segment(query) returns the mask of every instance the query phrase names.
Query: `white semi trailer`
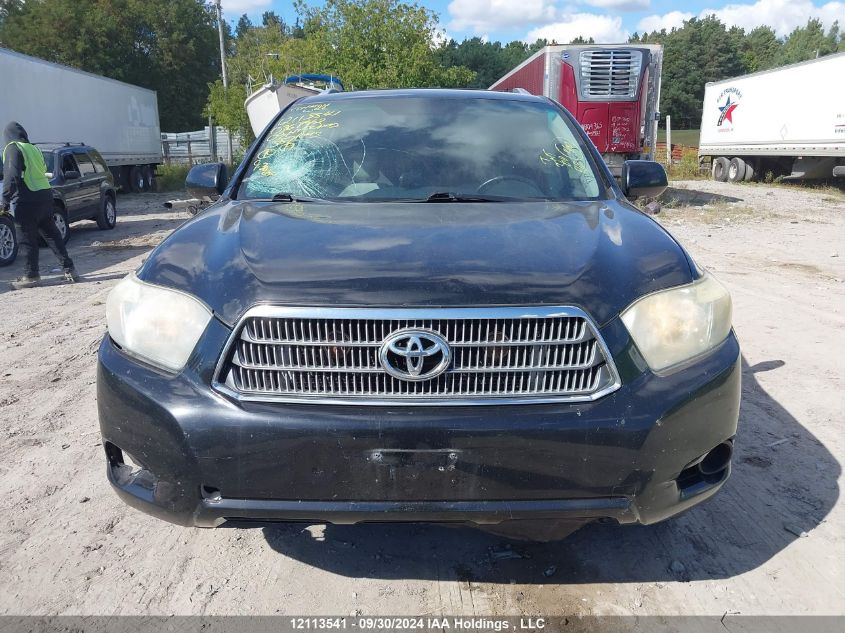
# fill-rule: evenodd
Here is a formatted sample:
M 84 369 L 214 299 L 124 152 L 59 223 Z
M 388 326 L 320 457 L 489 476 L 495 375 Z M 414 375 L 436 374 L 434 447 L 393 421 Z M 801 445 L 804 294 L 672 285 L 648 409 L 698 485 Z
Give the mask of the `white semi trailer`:
M 27 130 L 32 142 L 65 143 L 82 143 L 92 146 L 100 152 L 115 177 L 115 183 L 125 190 L 144 191 L 152 187 L 155 167 L 161 163 L 161 141 L 157 97 L 154 91 L 0 48 L 0 129 L 10 121 L 18 121 Z
M 811 179 L 845 176 L 845 52 L 723 81 L 706 84 L 698 155 L 702 168 L 710 167 L 713 179 L 733 182 L 763 178 L 769 171 L 776 176 Z

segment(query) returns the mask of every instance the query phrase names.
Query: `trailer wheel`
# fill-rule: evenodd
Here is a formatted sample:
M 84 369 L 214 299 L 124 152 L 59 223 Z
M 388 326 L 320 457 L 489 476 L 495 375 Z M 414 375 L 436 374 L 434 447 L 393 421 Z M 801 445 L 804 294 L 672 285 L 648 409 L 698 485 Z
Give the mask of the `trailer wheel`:
M 728 176 L 729 162 L 727 158 L 723 157 L 718 157 L 712 160 L 712 178 L 717 181 L 722 182 L 727 181 Z
M 744 180 L 746 168 L 746 164 L 742 158 L 735 157 L 730 160 L 728 171 L 728 181 L 735 183 L 736 182 L 740 182 Z
M 154 170 L 150 165 L 144 165 L 141 169 L 145 185 L 144 191 L 154 191 L 155 187 Z
M 134 166 L 130 168 L 129 177 L 129 182 L 130 188 L 133 193 L 140 193 L 144 191 L 146 183 L 142 169 L 140 166 Z
M 755 181 L 755 170 L 754 165 L 750 162 L 746 162 L 746 168 L 744 178 L 745 181 Z

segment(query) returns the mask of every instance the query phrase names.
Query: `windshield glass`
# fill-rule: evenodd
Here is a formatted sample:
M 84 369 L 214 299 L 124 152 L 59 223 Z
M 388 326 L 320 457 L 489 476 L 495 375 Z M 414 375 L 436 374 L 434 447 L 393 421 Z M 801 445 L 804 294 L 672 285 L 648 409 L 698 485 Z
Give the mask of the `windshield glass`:
M 579 137 L 552 104 L 504 99 L 369 96 L 328 101 L 311 101 L 290 107 L 263 141 L 240 186 L 238 198 L 268 198 L 281 193 L 310 198 L 352 200 L 425 200 L 434 193 L 490 199 L 542 199 L 563 200 L 594 199 L 600 196 L 598 177 Z

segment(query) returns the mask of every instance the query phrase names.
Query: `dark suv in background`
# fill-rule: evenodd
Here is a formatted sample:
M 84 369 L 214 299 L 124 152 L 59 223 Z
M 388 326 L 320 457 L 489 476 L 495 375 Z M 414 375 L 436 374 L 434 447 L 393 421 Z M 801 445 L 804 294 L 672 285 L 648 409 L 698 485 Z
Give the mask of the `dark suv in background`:
M 117 216 L 116 207 L 116 191 L 112 175 L 105 161 L 95 148 L 82 144 L 58 143 L 36 143 L 43 155 L 54 197 L 54 220 L 65 242 L 70 239 L 69 224 L 81 220 L 95 220 L 100 229 L 105 230 L 114 228 Z M 9 218 L 1 218 L 0 223 L 0 266 L 11 264 L 16 257 L 17 247 L 14 226 Z
M 63 144 L 45 144 L 41 143 L 37 145 L 44 156 L 50 182 L 54 192 L 55 208 L 54 216 L 58 227 L 66 242 L 69 237 L 68 225 L 76 221 L 90 219 L 96 221 L 100 229 L 105 230 L 114 228 L 116 221 L 116 191 L 112 175 L 105 161 L 95 148 L 81 144 L 77 145 Z

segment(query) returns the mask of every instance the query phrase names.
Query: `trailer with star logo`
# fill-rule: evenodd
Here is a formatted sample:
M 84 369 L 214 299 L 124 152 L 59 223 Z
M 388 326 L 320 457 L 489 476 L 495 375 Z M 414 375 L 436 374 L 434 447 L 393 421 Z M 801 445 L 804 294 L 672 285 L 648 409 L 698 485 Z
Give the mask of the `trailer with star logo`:
M 845 83 L 838 78 L 845 77 L 845 52 L 717 82 L 708 83 L 705 88 L 699 150 L 699 163 L 703 169 L 709 169 L 714 180 L 735 182 L 777 177 L 788 179 L 818 179 L 845 176 Z

